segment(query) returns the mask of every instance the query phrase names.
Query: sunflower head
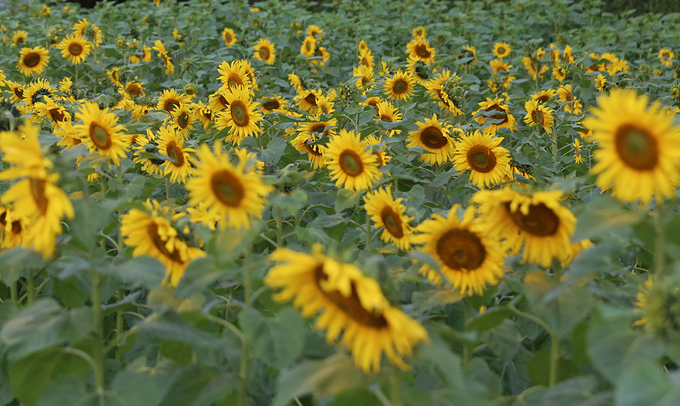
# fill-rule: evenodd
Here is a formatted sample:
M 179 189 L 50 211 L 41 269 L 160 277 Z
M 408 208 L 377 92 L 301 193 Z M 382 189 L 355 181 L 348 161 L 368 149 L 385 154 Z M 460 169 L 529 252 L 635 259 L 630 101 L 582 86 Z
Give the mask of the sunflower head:
M 32 48 L 22 48 L 17 67 L 22 74 L 29 77 L 33 76 L 35 74 L 41 74 L 49 61 L 49 51 L 39 46 Z
M 415 80 L 410 72 L 402 72 L 400 69 L 394 76 L 385 80 L 384 91 L 389 97 L 395 100 L 406 100 L 410 98 L 415 86 Z
M 325 162 L 327 166 L 331 171 L 332 180 L 336 180 L 336 187 L 342 187 L 352 190 L 360 190 L 369 189 L 380 175 L 376 158 L 360 140 L 359 136 L 352 131 L 347 131 L 343 129 L 340 132 L 339 136 L 335 137 L 327 144 L 325 152 Z
M 640 286 L 637 296 L 636 306 L 636 310 L 642 317 L 636 324 L 643 324 L 648 331 L 667 342 L 677 342 L 680 338 L 680 287 L 669 278 L 661 278 L 650 275 L 646 282 Z
M 454 157 L 454 165 L 457 170 L 462 171 L 470 170 L 470 182 L 478 187 L 486 187 L 498 184 L 505 181 L 510 173 L 510 156 L 509 151 L 500 146 L 503 137 L 496 137 L 491 133 L 487 132 L 483 133 L 478 130 L 468 136 L 463 136 L 457 144 L 456 151 Z

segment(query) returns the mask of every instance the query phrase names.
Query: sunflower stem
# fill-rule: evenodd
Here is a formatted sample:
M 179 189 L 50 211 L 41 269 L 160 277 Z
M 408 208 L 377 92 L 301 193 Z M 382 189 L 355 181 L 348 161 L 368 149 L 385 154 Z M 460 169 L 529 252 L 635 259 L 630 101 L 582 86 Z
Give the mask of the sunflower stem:
M 558 148 L 557 135 L 557 131 L 553 131 L 552 134 L 552 150 L 553 160 L 556 164 L 557 162 Z
M 400 384 L 399 379 L 398 372 L 395 368 L 390 376 L 390 388 L 391 402 L 393 406 L 402 406 L 403 404 L 401 398 Z
M 35 291 L 34 282 L 34 271 L 31 269 L 29 269 L 29 274 L 27 282 L 27 299 L 28 305 L 32 305 L 34 302 L 34 295 Z
M 10 284 L 10 295 L 12 302 L 16 303 L 17 301 L 17 282 L 15 281 Z
M 117 310 L 116 315 L 116 341 L 121 342 L 120 338 L 124 331 L 124 326 L 123 309 L 122 307 Z M 117 290 L 117 301 L 120 302 L 124 299 L 124 291 L 122 288 Z M 119 347 L 117 348 L 116 357 L 118 361 L 122 361 L 123 350 Z
M 551 345 L 549 363 L 549 387 L 554 387 L 557 381 L 557 370 L 559 358 L 559 339 L 557 335 L 544 321 L 537 317 L 519 310 L 512 305 L 507 307 L 518 316 L 534 322 L 540 326 L 550 335 L 551 341 Z
M 93 348 L 93 356 L 96 368 L 94 369 L 95 383 L 97 393 L 102 394 L 104 390 L 104 371 L 103 334 L 103 318 L 101 308 L 100 283 L 100 279 L 99 275 L 95 269 L 91 269 L 92 289 L 92 305 L 95 318 L 95 325 L 94 332 L 95 338 Z
M 244 335 L 242 342 L 242 356 L 240 368 L 240 374 L 241 386 L 238 395 L 238 406 L 245 406 L 247 402 L 247 386 L 248 370 L 249 366 L 248 362 L 249 352 L 249 344 L 247 339 Z M 252 246 L 249 246 L 245 253 L 245 273 L 243 282 L 245 297 L 245 309 L 248 310 L 252 308 L 252 257 Z
M 169 200 L 170 198 L 170 183 L 169 178 L 166 177 L 165 182 L 166 196 L 166 200 Z
M 665 239 L 664 208 L 663 204 L 659 204 L 657 208 L 657 215 L 655 219 L 655 231 L 656 235 L 654 269 L 656 275 L 661 275 L 664 271 L 665 265 L 664 261 L 665 243 Z
M 472 356 L 472 351 L 469 344 L 465 343 L 463 345 L 463 371 L 466 372 L 470 364 Z M 472 306 L 467 299 L 464 301 L 465 307 L 465 312 L 464 316 L 465 318 L 464 325 L 467 325 L 470 321 L 472 317 Z
M 276 213 L 277 237 L 276 241 L 277 243 L 277 247 L 282 247 L 283 245 L 283 231 L 282 212 L 280 207 L 276 207 Z
M 366 214 L 366 225 L 365 229 L 366 233 L 366 248 L 371 242 L 371 219 L 367 212 Z

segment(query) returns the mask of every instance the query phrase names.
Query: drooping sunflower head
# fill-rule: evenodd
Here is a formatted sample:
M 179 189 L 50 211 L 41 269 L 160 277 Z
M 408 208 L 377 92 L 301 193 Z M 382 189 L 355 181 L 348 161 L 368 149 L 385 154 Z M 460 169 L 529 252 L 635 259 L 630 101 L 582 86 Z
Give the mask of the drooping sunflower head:
M 454 157 L 454 165 L 457 170 L 462 171 L 470 170 L 470 182 L 476 186 L 481 188 L 495 185 L 504 182 L 510 173 L 510 162 L 511 158 L 508 150 L 500 146 L 503 137 L 496 137 L 491 133 L 477 130 L 472 134 L 467 136 L 463 136 L 458 143 Z
M 502 59 L 510 55 L 512 49 L 511 48 L 508 44 L 504 42 L 500 42 L 495 44 L 492 51 L 495 56 L 500 59 Z
M 271 41 L 267 39 L 261 38 L 256 44 L 253 48 L 254 50 L 254 56 L 259 60 L 267 64 L 273 64 L 275 60 L 275 49 L 274 45 Z
M 61 55 L 73 64 L 79 64 L 85 61 L 85 60 L 90 53 L 92 49 L 91 43 L 82 37 L 75 34 L 71 34 L 63 39 L 56 48 L 61 49 Z
M 308 25 L 306 32 L 308 36 L 316 38 L 324 33 L 322 29 L 320 29 L 317 25 L 313 24 L 309 26 Z
M 352 131 L 343 130 L 340 131 L 339 136 L 335 137 L 327 144 L 324 156 L 326 166 L 330 169 L 332 179 L 336 181 L 336 186 L 346 188 L 352 190 L 362 190 L 369 189 L 373 183 L 377 180 L 380 174 L 375 156 L 371 154 L 367 147 L 361 143 L 359 136 Z
M 226 46 L 230 47 L 236 43 L 237 39 L 235 34 L 233 30 L 229 28 L 225 28 L 222 32 L 222 37 L 224 41 Z
M 49 59 L 49 51 L 39 46 L 32 48 L 22 48 L 20 56 L 17 64 L 17 68 L 24 76 L 30 77 L 36 74 L 41 74 L 48 63 Z
M 394 76 L 386 79 L 383 89 L 388 96 L 389 97 L 395 100 L 406 100 L 410 98 L 415 88 L 415 80 L 410 72 L 402 72 L 400 69 Z
M 455 150 L 455 145 L 453 140 L 450 136 L 449 130 L 439 122 L 436 114 L 433 114 L 432 118 L 417 122 L 418 130 L 410 132 L 407 147 L 419 147 L 424 149 L 429 152 L 421 155 L 420 159 L 429 164 L 437 163 L 442 164 L 450 161 Z

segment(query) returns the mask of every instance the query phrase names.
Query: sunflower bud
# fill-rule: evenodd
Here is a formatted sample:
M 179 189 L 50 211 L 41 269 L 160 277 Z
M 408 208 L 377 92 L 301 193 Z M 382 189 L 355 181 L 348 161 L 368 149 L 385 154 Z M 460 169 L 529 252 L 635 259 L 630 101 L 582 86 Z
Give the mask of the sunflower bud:
M 183 70 L 190 70 L 193 66 L 193 64 L 191 60 L 189 59 L 184 59 L 182 62 L 182 66 Z
M 644 64 L 640 66 L 640 71 L 645 74 L 649 74 L 651 71 L 650 65 Z
M 671 94 L 672 98 L 676 101 L 680 101 L 680 85 L 676 83 L 671 88 Z
M 116 47 L 120 50 L 124 50 L 126 46 L 126 42 L 124 38 L 122 37 L 117 37 L 116 42 Z
M 639 307 L 638 312 L 642 314 L 645 326 L 648 331 L 667 342 L 677 342 L 680 338 L 680 289 L 671 279 L 650 279 L 645 284 L 638 295 L 639 302 L 635 303 Z
M 196 94 L 196 87 L 192 84 L 187 84 L 184 88 L 184 93 L 185 93 L 190 96 L 192 96 Z
M 259 18 L 253 18 L 251 22 L 252 27 L 255 28 L 259 28 L 261 26 L 261 22 Z
M 134 28 L 130 28 L 129 30 L 129 34 L 132 38 L 137 39 L 138 39 L 140 34 L 138 30 Z

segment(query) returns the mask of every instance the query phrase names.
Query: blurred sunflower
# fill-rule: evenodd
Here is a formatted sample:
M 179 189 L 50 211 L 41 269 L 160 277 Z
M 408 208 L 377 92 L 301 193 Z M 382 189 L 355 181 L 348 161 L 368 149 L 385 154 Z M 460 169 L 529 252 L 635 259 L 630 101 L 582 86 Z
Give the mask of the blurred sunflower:
M 314 134 L 306 133 L 300 133 L 296 138 L 291 141 L 291 143 L 296 150 L 301 153 L 307 153 L 309 160 L 312 164 L 313 168 L 317 169 L 324 167 L 324 146 L 314 143 L 318 140 Z
M 492 186 L 504 182 L 509 175 L 511 170 L 509 165 L 511 158 L 508 150 L 499 146 L 504 137 L 494 137 L 493 133 L 485 133 L 478 130 L 468 136 L 463 136 L 456 144 L 456 148 L 453 158 L 455 169 L 462 172 L 467 170 L 471 170 L 470 177 L 470 182 L 474 185 L 479 188 Z
M 553 77 L 555 79 L 559 81 L 560 83 L 564 81 L 567 75 L 567 71 L 565 67 L 561 65 L 559 65 L 554 67 L 552 71 Z
M 14 34 L 11 39 L 12 43 L 10 46 L 18 46 L 25 45 L 27 39 L 28 33 L 25 31 L 21 30 L 17 30 Z
M 313 25 L 308 26 L 306 32 L 308 36 L 315 38 L 318 36 L 323 35 L 324 32 L 317 25 L 311 24 Z
M 369 84 L 374 82 L 374 72 L 366 66 L 361 65 L 358 67 L 353 67 L 353 77 L 357 77 L 356 83 L 356 87 L 362 90 L 366 89 L 367 90 L 373 86 L 368 86 Z
M 564 105 L 564 110 L 567 112 L 572 112 L 575 114 L 580 114 L 582 111 L 582 106 L 579 100 L 572 97 L 572 86 L 569 84 L 558 87 L 557 93 L 559 97 L 559 102 L 573 102 L 568 104 Z
M 14 210 L 4 206 L 0 206 L 0 246 L 3 250 L 21 246 L 29 224 L 28 218 L 24 216 L 20 217 L 15 214 Z
M 87 19 L 83 19 L 74 25 L 74 33 L 81 37 L 85 38 L 92 42 L 95 48 L 99 47 L 102 42 L 102 34 L 101 30 Z
M 92 50 L 92 46 L 90 42 L 83 38 L 74 34 L 71 34 L 63 39 L 56 47 L 61 50 L 61 55 L 74 65 L 80 64 L 85 61 L 85 60 Z
M 493 69 L 492 74 L 495 75 L 500 71 L 504 72 L 508 72 L 511 67 L 513 66 L 505 63 L 501 60 L 492 60 L 490 63 L 490 67 Z
M 181 104 L 180 106 L 174 109 L 170 116 L 166 121 L 169 121 L 169 124 L 176 130 L 178 135 L 184 138 L 188 136 L 190 132 L 193 128 L 193 124 L 196 119 L 193 113 L 191 108 L 186 104 Z
M 391 156 L 387 155 L 385 151 L 385 146 L 379 147 L 373 147 L 382 144 L 382 137 L 379 138 L 374 135 L 369 135 L 361 142 L 372 150 L 372 154 L 377 157 L 378 169 L 384 166 L 391 161 Z
M 680 325 L 678 321 L 680 318 L 680 289 L 675 281 L 671 278 L 665 278 L 658 275 L 649 275 L 647 280 L 639 286 L 635 304 L 636 308 L 635 311 L 642 317 L 634 324 L 644 326 L 645 330 L 658 337 L 667 343 L 676 343 L 680 337 Z
M 52 88 L 50 83 L 46 80 L 41 78 L 38 78 L 33 80 L 30 84 L 25 87 L 23 94 L 23 102 L 28 106 L 32 108 L 36 103 L 44 102 L 46 97 L 53 97 L 56 90 Z
M 486 124 L 488 119 L 494 120 L 493 122 L 489 122 L 489 128 L 495 131 L 501 128 L 506 128 L 511 131 L 517 130 L 516 123 L 513 115 L 509 114 L 510 110 L 509 106 L 504 103 L 504 99 L 500 98 L 487 98 L 487 100 L 479 103 L 480 109 L 476 110 L 473 114 L 476 121 L 481 124 Z
M 413 76 L 408 72 L 403 72 L 399 70 L 390 78 L 386 78 L 383 89 L 387 96 L 394 100 L 408 100 L 411 96 L 415 87 L 415 82 Z
M 47 65 L 49 60 L 49 51 L 39 46 L 32 48 L 22 48 L 20 56 L 17 65 L 17 69 L 25 76 L 30 77 L 36 74 L 41 74 Z
M 76 120 L 83 120 L 82 124 L 74 126 L 83 142 L 87 145 L 89 150 L 110 158 L 115 165 L 119 165 L 120 159 L 126 156 L 126 150 L 128 145 L 127 138 L 123 133 L 126 129 L 122 125 L 118 124 L 118 117 L 107 108 L 101 111 L 96 103 L 90 102 L 86 102 L 76 114 Z
M 395 200 L 392 194 L 390 186 L 383 189 L 378 189 L 369 193 L 364 196 L 365 208 L 367 216 L 370 216 L 376 228 L 384 228 L 380 238 L 387 243 L 392 243 L 400 249 L 405 251 L 409 251 L 411 247 L 411 240 L 413 236 L 413 231 L 409 223 L 414 218 L 405 215 L 406 208 L 402 203 L 403 199 L 399 198 Z
M 360 51 L 358 58 L 359 58 L 360 65 L 367 66 L 370 70 L 374 70 L 375 65 L 374 60 L 374 58 L 370 49 L 367 49 L 363 51 Z
M 420 26 L 412 30 L 412 34 L 414 38 L 425 38 L 426 36 L 426 28 Z
M 226 46 L 230 47 L 236 43 L 237 39 L 235 34 L 233 30 L 229 28 L 225 28 L 222 32 L 222 37 L 224 41 Z
M 172 125 L 159 128 L 157 139 L 159 153 L 170 158 L 161 165 L 164 171 L 164 175 L 170 175 L 170 182 L 182 184 L 185 183 L 193 164 L 193 160 L 190 153 L 195 151 L 191 148 L 184 148 L 184 138 Z
M 310 58 L 313 57 L 316 50 L 316 40 L 313 36 L 309 36 L 304 38 L 304 40 L 300 50 L 300 53 L 306 57 L 306 58 Z
M 273 111 L 279 111 L 285 109 L 287 106 L 287 102 L 284 98 L 274 95 L 270 97 L 264 97 L 261 99 L 259 107 L 266 113 L 269 113 Z
M 551 109 L 537 100 L 530 100 L 525 103 L 525 108 L 527 111 L 524 121 L 532 127 L 537 125 L 540 126 L 549 134 L 551 133 L 551 129 L 554 124 L 554 119 Z
M 34 107 L 35 113 L 40 117 L 51 120 L 51 124 L 55 127 L 65 122 L 70 122 L 72 117 L 63 105 L 57 104 L 48 96 L 45 96 L 43 102 L 36 103 Z
M 673 61 L 671 61 L 675 58 L 675 54 L 670 50 L 665 48 L 661 48 L 659 52 L 658 57 L 660 61 L 663 66 L 673 66 Z
M 331 172 L 331 178 L 336 181 L 336 187 L 341 187 L 351 190 L 362 190 L 369 189 L 380 175 L 376 158 L 361 142 L 358 134 L 342 129 L 337 137 L 335 137 L 328 143 L 324 152 L 324 157 L 325 163 Z
M 10 80 L 6 80 L 5 85 L 9 87 L 11 94 L 10 101 L 13 103 L 19 103 L 23 101 L 24 94 L 25 90 L 24 86 Z
M 317 98 L 322 95 L 321 91 L 317 90 L 304 90 L 293 99 L 297 100 L 299 108 L 312 114 L 315 114 L 318 110 Z
M 531 96 L 531 100 L 535 100 L 544 103 L 553 98 L 557 93 L 554 89 L 547 89 L 545 90 L 541 90 L 540 92 L 532 94 Z
M 232 89 L 224 95 L 227 103 L 227 107 L 225 111 L 218 113 L 215 122 L 216 128 L 221 130 L 229 127 L 229 132 L 226 138 L 227 141 L 233 142 L 238 146 L 248 136 L 257 137 L 261 130 L 258 124 L 262 119 L 262 115 L 258 110 L 259 103 L 251 101 L 250 92 L 244 87 L 240 86 Z
M 315 244 L 312 249 L 312 255 L 296 252 L 286 248 L 279 248 L 270 255 L 270 259 L 279 263 L 270 269 L 264 281 L 270 287 L 282 290 L 273 297 L 280 302 L 293 301 L 293 305 L 300 310 L 303 317 L 310 317 L 320 313 L 315 325 L 318 330 L 326 330 L 326 338 L 329 343 L 333 342 L 342 334 L 339 345 L 349 347 L 357 366 L 366 372 L 380 371 L 382 354 L 385 353 L 389 361 L 403 369 L 409 369 L 403 361 L 403 357 L 412 355 L 413 347 L 419 342 L 428 342 L 428 336 L 425 329 L 399 309 L 390 305 L 376 281 L 363 275 L 361 271 L 353 265 L 339 262 L 324 255 L 320 244 Z
M 500 59 L 502 59 L 506 57 L 510 54 L 512 49 L 511 48 L 508 44 L 504 42 L 500 42 L 495 44 L 492 51 L 495 56 Z
M 438 119 L 436 114 L 433 114 L 432 118 L 417 122 L 418 130 L 409 132 L 410 136 L 407 140 L 407 148 L 419 147 L 424 149 L 430 153 L 421 154 L 419 159 L 431 165 L 435 163 L 442 164 L 450 161 L 455 151 L 455 145 L 453 139 L 450 137 L 448 129 L 441 124 Z
M 253 48 L 254 50 L 254 56 L 259 60 L 267 64 L 273 64 L 275 60 L 275 48 L 273 43 L 267 39 L 260 38 L 256 44 Z
M 430 64 L 434 59 L 436 53 L 434 48 L 432 48 L 424 38 L 416 38 L 407 43 L 407 53 L 412 57 L 417 58 L 426 64 Z
M 189 102 L 189 100 L 184 94 L 176 92 L 175 89 L 164 90 L 159 97 L 159 100 L 155 108 L 159 110 L 164 110 L 169 113 L 173 112 L 175 108 L 179 107 L 181 105 Z

